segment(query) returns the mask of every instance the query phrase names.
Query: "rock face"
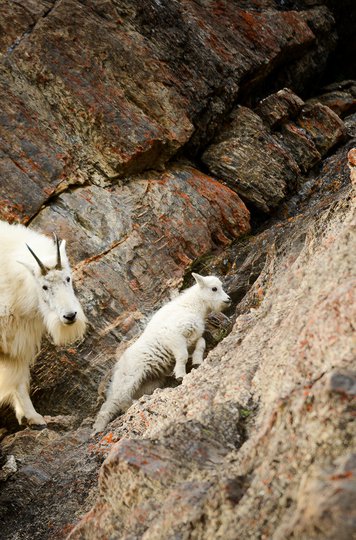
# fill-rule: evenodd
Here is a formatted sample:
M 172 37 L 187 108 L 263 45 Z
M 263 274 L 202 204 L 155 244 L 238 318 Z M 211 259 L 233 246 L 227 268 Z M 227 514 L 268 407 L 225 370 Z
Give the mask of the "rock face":
M 71 0 L 32 2 L 4 2 L 4 34 L 0 75 L 0 94 L 2 106 L 2 124 L 0 173 L 2 177 L 1 215 L 3 219 L 29 221 L 48 198 L 69 185 L 86 182 L 102 184 L 107 180 L 161 166 L 187 143 L 193 152 L 211 136 L 237 97 L 244 78 L 250 87 L 273 72 L 274 78 L 282 77 L 285 84 L 305 84 L 314 74 L 316 62 L 321 68 L 335 43 L 333 19 L 327 8 L 317 7 L 307 11 L 278 11 L 273 0 L 264 0 L 259 11 L 253 2 L 218 4 L 208 2 L 199 7 L 189 0 L 180 3 L 145 1 L 102 2 Z
M 349 538 L 353 533 L 355 516 L 350 510 L 355 501 L 354 464 L 350 444 L 355 435 L 351 405 L 355 392 L 353 321 L 355 317 L 354 283 L 355 253 L 352 248 L 355 238 L 355 198 L 345 168 L 345 150 L 333 161 L 336 169 L 339 165 L 346 186 L 331 197 L 326 196 L 308 211 L 257 236 L 250 248 L 250 268 L 254 253 L 257 261 L 262 248 L 265 254 L 265 263 L 253 285 L 237 308 L 237 318 L 231 333 L 210 354 L 202 367 L 188 375 L 181 386 L 166 392 L 157 390 L 149 400 L 142 400 L 123 417 L 113 422 L 110 429 L 118 441 L 101 469 L 99 502 L 71 534 L 70 538 L 101 538 L 128 535 L 149 538 L 168 538 L 176 536 L 206 538 L 236 538 L 237 528 L 241 538 Z M 229 270 L 231 292 L 239 276 L 239 267 Z M 136 440 L 125 439 L 128 426 L 134 430 Z M 238 242 L 232 251 L 240 255 Z
M 89 318 L 89 330 L 83 342 L 59 350 L 46 341 L 32 371 L 32 397 L 37 410 L 46 417 L 48 428 L 40 432 L 16 426 L 12 412 L 1 408 L 0 445 L 0 510 L 1 538 L 8 539 L 205 538 L 244 539 L 351 539 L 355 520 L 355 458 L 351 452 L 353 433 L 351 402 L 355 394 L 353 325 L 354 321 L 355 209 L 354 199 L 356 130 L 354 80 L 318 88 L 318 81 L 334 48 L 339 31 L 325 2 L 280 2 L 273 0 L 238 0 L 231 2 L 157 1 L 21 0 L 0 5 L 0 217 L 67 239 L 78 294 Z M 90 436 L 92 423 L 109 378 L 117 347 L 121 352 L 140 332 L 151 313 L 190 282 L 191 270 L 221 275 L 234 303 L 227 315 L 208 319 L 207 337 L 209 353 L 203 365 L 189 373 L 180 386 L 172 379 L 165 388 L 143 397 L 95 439 Z
M 336 145 L 345 139 L 346 129 L 340 118 L 328 107 L 318 102 L 305 104 L 301 99 L 288 89 L 284 89 L 267 97 L 258 104 L 256 113 L 245 107 L 240 107 L 231 113 L 229 120 L 202 157 L 203 161 L 212 173 L 223 179 L 245 199 L 261 210 L 267 213 L 277 207 L 286 196 L 296 190 L 297 184 L 301 182 L 300 176 L 311 168 Z
M 75 277 L 92 327 L 87 338 L 77 351 L 73 346 L 59 354 L 50 346 L 35 365 L 34 380 L 38 400 L 49 414 L 70 413 L 73 405 L 80 414 L 93 414 L 96 409 L 97 388 L 104 371 L 109 370 L 117 343 L 125 336 L 129 338 L 137 335 L 154 306 L 159 306 L 169 298 L 170 291 L 180 285 L 185 270 L 196 258 L 225 246 L 233 239 L 250 232 L 249 212 L 237 195 L 224 185 L 188 166 L 176 166 L 164 173 L 149 173 L 133 179 L 125 185 L 107 189 L 94 186 L 79 188 L 72 193 L 63 193 L 34 219 L 33 226 L 41 230 L 56 231 L 59 236 L 67 238 L 74 258 L 81 261 L 76 267 Z M 83 398 L 77 403 L 79 391 Z

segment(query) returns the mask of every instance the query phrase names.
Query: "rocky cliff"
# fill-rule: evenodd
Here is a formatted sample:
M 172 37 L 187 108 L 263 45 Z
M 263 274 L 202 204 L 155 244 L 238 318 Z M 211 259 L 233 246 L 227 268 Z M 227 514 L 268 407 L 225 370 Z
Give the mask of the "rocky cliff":
M 90 323 L 86 338 L 75 346 L 59 349 L 46 342 L 32 372 L 32 394 L 37 410 L 48 419 L 48 429 L 39 432 L 18 428 L 10 411 L 2 410 L 0 518 L 2 538 L 31 539 L 179 538 L 206 539 L 350 539 L 355 532 L 356 502 L 353 405 L 355 393 L 355 211 L 356 83 L 352 80 L 331 82 L 337 71 L 329 65 L 348 45 L 349 23 L 341 25 L 350 4 L 316 1 L 239 0 L 233 1 L 21 0 L 0 5 L 0 218 L 66 238 L 77 288 Z M 220 275 L 235 303 L 227 315 L 208 320 L 207 337 L 210 351 L 203 365 L 189 373 L 180 386 L 169 380 L 166 387 L 138 400 L 126 414 L 113 421 L 102 436 L 90 438 L 90 427 L 103 395 L 117 351 L 140 333 L 149 315 L 189 282 L 191 270 Z M 340 72 L 350 74 L 351 68 L 340 60 Z

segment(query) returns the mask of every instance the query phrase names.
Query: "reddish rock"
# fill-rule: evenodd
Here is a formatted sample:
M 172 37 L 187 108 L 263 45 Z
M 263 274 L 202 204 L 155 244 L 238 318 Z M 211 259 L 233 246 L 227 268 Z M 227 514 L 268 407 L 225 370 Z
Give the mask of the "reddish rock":
M 303 128 L 299 127 L 293 122 L 288 122 L 282 125 L 279 136 L 278 137 L 281 142 L 288 150 L 293 157 L 303 173 L 307 173 L 313 166 L 321 160 L 321 156 L 314 143 Z
M 200 368 L 191 372 L 177 388 L 155 392 L 152 397 L 142 399 L 110 426 L 114 437 L 125 437 L 133 430 L 130 440 L 120 440 L 103 465 L 99 499 L 94 507 L 74 529 L 69 538 L 87 540 L 126 535 L 156 539 L 176 536 L 235 540 L 237 529 L 242 540 L 251 540 L 258 537 L 282 539 L 305 538 L 316 540 L 351 537 L 354 526 L 354 458 L 350 453 L 354 429 L 352 418 L 354 344 L 352 326 L 355 315 L 355 304 L 352 274 L 355 263 L 355 253 L 353 249 L 355 210 L 350 185 L 330 196 L 321 196 L 318 206 L 311 206 L 305 213 L 269 229 L 270 239 L 262 232 L 259 241 L 251 239 L 256 261 L 261 250 L 267 251 L 267 257 L 258 278 L 248 293 L 250 301 L 244 312 L 239 312 L 232 331 L 208 357 Z M 232 267 L 230 273 L 233 278 L 237 269 Z
M 350 80 L 352 81 L 344 81 L 330 85 L 324 88 L 325 93 L 307 101 L 311 104 L 320 103 L 327 106 L 337 114 L 338 116 L 343 117 L 356 111 L 356 81 Z
M 2 118 L 0 149 L 0 170 L 1 180 L 0 203 L 0 218 L 11 222 L 18 220 L 27 221 L 38 212 L 41 206 L 73 170 L 73 158 L 67 154 L 63 141 L 54 140 L 52 127 L 48 127 L 48 106 L 40 96 L 34 101 L 33 96 L 26 98 L 17 95 L 14 91 L 16 84 L 22 85 L 19 80 L 9 88 L 9 84 L 2 75 L 0 69 L 0 94 L 2 103 L 1 120 Z
M 30 225 L 49 234 L 55 231 L 58 236 L 68 240 L 68 252 L 75 263 L 74 277 L 78 292 L 92 327 L 81 347 L 61 350 L 49 348 L 35 364 L 33 383 L 35 402 L 49 414 L 71 413 L 70 409 L 77 400 L 78 392 L 83 396 L 78 406 L 82 414 L 92 413 L 96 408 L 96 390 L 103 370 L 110 370 L 117 341 L 135 336 L 141 329 L 145 318 L 170 297 L 171 292 L 181 285 L 186 269 L 196 259 L 208 253 L 219 250 L 250 231 L 249 212 L 238 196 L 227 187 L 191 167 L 178 165 L 162 173 L 150 173 L 133 178 L 125 185 L 108 188 L 93 186 L 77 188 L 73 193 L 63 193 L 51 205 L 40 212 Z M 78 373 L 82 389 L 78 388 Z
M 292 118 L 294 118 L 299 114 L 305 102 L 295 94 L 289 88 L 284 88 L 276 93 L 272 94 L 261 101 L 259 103 L 255 110 L 268 126 L 272 128 L 281 124 Z
M 322 158 L 314 143 L 303 128 L 296 125 L 296 121 L 301 113 L 304 103 L 299 97 L 290 90 L 286 88 L 267 97 L 259 102 L 255 110 L 261 117 L 266 125 L 271 128 L 273 135 L 295 160 L 299 167 L 302 173 L 305 173 Z
M 356 186 L 356 148 L 352 148 L 348 153 L 348 163 L 350 170 L 350 175 L 351 183 Z
M 245 199 L 267 213 L 277 206 L 289 195 L 305 182 L 304 175 L 332 148 L 346 138 L 347 132 L 344 122 L 330 109 L 321 103 L 303 105 L 303 101 L 290 91 L 285 89 L 262 100 L 256 108 L 261 117 L 247 108 L 241 106 L 234 110 L 202 157 L 203 162 L 207 165 L 212 174 L 223 180 Z
M 231 448 L 225 447 L 219 429 L 219 421 L 229 421 L 233 424 L 236 447 L 242 443 L 241 428 L 238 420 L 239 408 L 226 405 L 221 408 L 219 418 L 209 424 L 209 429 L 204 430 L 204 426 L 194 420 L 177 424 L 174 431 L 168 427 L 162 438 L 155 440 L 132 440 L 122 439 L 113 446 L 101 469 L 99 481 L 100 493 L 105 503 L 105 512 L 101 506 L 99 521 L 102 525 L 94 530 L 98 538 L 104 538 L 105 534 L 116 536 L 122 534 L 126 529 L 128 523 L 132 523 L 136 535 L 143 535 L 149 525 L 151 534 L 159 538 L 164 538 L 168 530 L 181 531 L 185 529 L 187 521 L 192 520 L 194 524 L 199 520 L 211 496 L 211 482 L 210 475 L 213 466 L 220 466 Z M 96 510 L 85 517 L 78 528 L 73 530 L 68 538 L 92 537 L 93 521 L 98 515 Z M 140 477 L 142 489 L 136 498 L 134 487 Z M 180 482 L 177 486 L 176 468 L 179 467 Z M 148 502 L 146 497 L 150 491 L 152 496 Z M 119 487 L 113 478 L 119 479 Z M 195 532 L 200 529 L 194 526 Z M 204 473 L 208 479 L 204 481 Z
M 103 185 L 122 176 L 161 166 L 185 144 L 192 154 L 199 150 L 214 133 L 235 101 L 241 84 L 250 89 L 272 72 L 277 80 L 286 73 L 285 66 L 291 58 L 305 67 L 303 74 L 290 70 L 286 82 L 307 81 L 314 72 L 309 57 L 315 54 L 321 67 L 324 63 L 325 52 L 333 47 L 332 38 L 326 43 L 323 37 L 326 32 L 333 36 L 333 23 L 329 12 L 322 7 L 307 12 L 279 11 L 272 0 L 265 0 L 257 11 L 253 0 L 238 8 L 234 4 L 208 3 L 198 7 L 189 0 L 179 3 L 147 1 L 102 2 L 67 0 L 52 2 L 31 1 L 2 4 L 5 38 L 0 77 L 1 123 L 0 174 L 2 178 L 0 215 L 3 219 L 29 221 L 49 197 L 72 185 L 88 182 Z
M 273 134 L 287 150 L 295 160 L 303 173 L 307 173 L 331 148 L 346 138 L 346 128 L 340 117 L 316 98 L 309 101 L 305 104 L 301 99 L 288 89 L 284 89 L 267 97 L 257 105 L 256 111 L 263 119 L 266 124 L 271 127 Z
M 334 146 L 342 141 L 346 138 L 346 129 L 344 124 L 340 118 L 330 109 L 326 106 L 321 104 L 310 105 L 306 104 L 296 122 L 298 126 L 305 130 L 306 134 L 314 143 L 317 149 L 323 157 L 333 146 Z
M 190 166 L 176 165 L 161 173 L 152 172 L 129 178 L 121 185 L 108 188 L 93 186 L 78 188 L 72 193 L 63 193 L 49 206 L 41 211 L 33 221 L 34 226 L 49 233 L 55 232 L 69 242 L 71 254 L 75 260 L 83 260 L 81 268 L 100 262 L 101 258 L 116 252 L 124 252 L 127 262 L 130 257 L 128 246 L 132 246 L 132 255 L 138 262 L 141 245 L 144 250 L 141 254 L 145 260 L 150 260 L 153 272 L 155 257 L 162 262 L 162 256 L 169 256 L 179 266 L 188 264 L 198 256 L 219 246 L 225 245 L 235 238 L 249 231 L 249 213 L 239 197 L 227 187 Z M 175 275 L 173 268 L 167 269 L 167 275 Z
M 352 148 L 348 153 L 347 158 L 348 156 L 348 162 L 350 167 L 355 167 L 356 165 L 356 148 Z
M 290 154 L 279 143 L 264 125 L 260 117 L 248 108 L 240 107 L 235 110 L 226 126 L 218 135 L 202 157 L 203 161 L 215 176 L 225 181 L 244 198 L 266 213 L 276 207 L 295 186 L 300 168 Z
M 73 537 L 100 539 L 120 536 L 154 538 L 221 538 L 235 540 L 237 530 L 243 540 L 293 534 L 288 527 L 294 522 L 301 536 L 318 535 L 318 527 L 349 536 L 349 509 L 345 501 L 350 464 L 339 457 L 349 451 L 351 420 L 349 382 L 351 355 L 352 288 L 348 273 L 355 266 L 352 259 L 349 171 L 345 151 L 325 160 L 318 179 L 311 174 L 292 210 L 285 209 L 288 219 L 249 239 L 249 213 L 235 192 L 220 182 L 226 173 L 229 185 L 236 189 L 236 172 L 241 168 L 241 184 L 256 206 L 266 211 L 276 208 L 321 155 L 331 149 L 342 129 L 335 118 L 317 105 L 303 127 L 297 124 L 300 99 L 285 91 L 267 99 L 273 131 L 248 107 L 240 109 L 242 125 L 228 126 L 228 114 L 240 103 L 255 105 L 257 98 L 287 86 L 304 93 L 310 82 L 322 72 L 336 37 L 332 15 L 325 6 L 292 9 L 276 0 L 246 0 L 239 2 L 144 0 L 4 0 L 0 7 L 0 216 L 10 221 L 21 220 L 36 228 L 67 238 L 78 290 L 90 322 L 84 342 L 59 349 L 46 342 L 33 370 L 32 390 L 37 408 L 47 415 L 48 428 L 38 433 L 9 424 L 1 442 L 0 467 L 10 463 L 12 474 L 4 473 L 0 496 L 1 538 L 63 540 L 74 528 Z M 89 439 L 98 396 L 106 386 L 118 343 L 122 349 L 139 334 L 148 316 L 190 279 L 187 271 L 200 264 L 204 274 L 210 267 L 227 278 L 235 303 L 227 317 L 209 319 L 209 347 L 221 341 L 199 369 L 192 370 L 181 386 L 159 390 L 135 403 L 126 414 L 114 420 L 102 440 Z M 174 164 L 176 154 L 200 162 L 200 154 L 220 132 L 225 145 L 224 168 L 214 179 L 191 166 Z M 303 486 L 302 477 L 310 472 L 319 482 Z M 100 465 L 109 453 L 100 476 L 100 494 L 96 484 Z M 223 133 L 236 140 L 231 153 Z M 221 251 L 244 235 L 230 252 Z M 303 216 L 289 218 L 302 208 Z M 231 157 L 235 168 L 226 167 Z

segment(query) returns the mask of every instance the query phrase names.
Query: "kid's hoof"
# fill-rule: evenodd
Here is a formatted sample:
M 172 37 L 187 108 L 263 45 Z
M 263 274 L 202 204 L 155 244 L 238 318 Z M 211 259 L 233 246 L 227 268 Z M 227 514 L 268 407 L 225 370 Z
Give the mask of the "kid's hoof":
M 177 377 L 176 380 L 178 383 L 182 383 L 183 379 L 183 377 Z

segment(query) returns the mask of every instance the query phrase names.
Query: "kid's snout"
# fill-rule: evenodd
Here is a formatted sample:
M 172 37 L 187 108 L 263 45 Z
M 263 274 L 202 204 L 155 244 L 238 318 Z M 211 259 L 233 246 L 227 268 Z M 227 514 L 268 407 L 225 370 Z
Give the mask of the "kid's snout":
M 230 305 L 232 302 L 232 300 L 230 296 L 227 296 L 225 300 L 224 301 L 225 304 Z

